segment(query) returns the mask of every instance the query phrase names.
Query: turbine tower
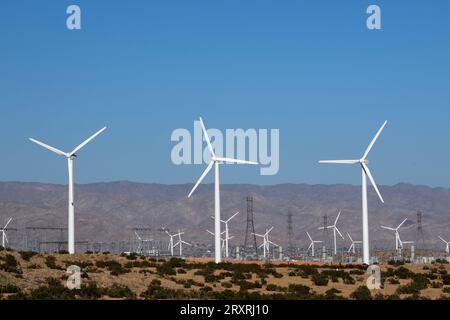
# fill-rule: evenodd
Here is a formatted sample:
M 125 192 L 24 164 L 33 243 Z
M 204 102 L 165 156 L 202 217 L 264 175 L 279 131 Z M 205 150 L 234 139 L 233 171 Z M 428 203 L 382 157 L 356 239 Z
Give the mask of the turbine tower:
M 72 151 L 70 152 L 64 152 L 32 138 L 28 139 L 31 141 L 59 155 L 63 156 L 67 159 L 68 165 L 68 250 L 69 254 L 75 254 L 75 235 L 74 202 L 74 161 L 77 157 L 76 153 L 81 150 L 84 146 L 104 131 L 107 129 L 104 127 L 83 142 Z
M 322 160 L 318 163 L 345 164 L 358 164 L 361 166 L 362 182 L 362 216 L 363 238 L 363 263 L 369 265 L 370 263 L 369 231 L 368 214 L 367 187 L 367 177 L 368 177 L 382 203 L 384 203 L 384 200 L 380 193 L 373 177 L 369 169 L 368 165 L 369 161 L 367 159 L 368 155 L 376 141 L 386 125 L 388 121 L 385 121 L 376 134 L 370 143 L 368 147 L 364 153 L 361 159 L 357 160 Z
M 334 248 L 334 253 L 336 256 L 337 252 L 337 233 L 343 240 L 344 238 L 341 233 L 337 227 L 337 223 L 340 217 L 341 213 L 341 211 L 340 210 L 335 221 L 333 225 L 329 226 L 320 227 L 319 230 L 329 229 L 333 229 Z
M 10 243 L 9 242 L 6 235 L 6 231 L 8 230 L 7 227 L 11 221 L 13 219 L 11 218 L 10 218 L 2 229 L 0 229 L 0 230 L 2 233 L 2 247 L 5 248 L 6 248 L 6 243 Z
M 450 253 L 450 241 L 447 241 L 445 240 L 440 236 L 437 237 L 446 244 L 446 253 Z
M 221 260 L 220 238 L 221 230 L 220 203 L 220 174 L 219 165 L 225 163 L 250 164 L 257 165 L 257 162 L 248 161 L 221 157 L 217 157 L 213 148 L 206 129 L 203 122 L 202 118 L 200 116 L 200 122 L 205 139 L 211 156 L 211 160 L 209 164 L 192 189 L 188 196 L 189 199 L 200 184 L 214 166 L 215 172 L 215 212 L 214 216 L 215 224 L 215 262 L 220 264 Z
M 308 247 L 307 251 L 308 253 L 311 249 L 311 253 L 314 258 L 315 256 L 315 245 L 316 243 L 318 244 L 323 242 L 321 241 L 314 241 L 310 234 L 308 233 L 310 232 L 306 232 L 307 235 L 311 242 L 309 247 Z
M 385 226 L 381 226 L 381 228 L 392 231 L 394 231 L 395 235 L 395 247 L 397 252 L 401 252 L 399 251 L 403 249 L 403 244 L 406 243 L 411 243 L 410 241 L 406 242 L 407 241 L 403 242 L 402 241 L 399 234 L 399 230 L 408 219 L 406 217 L 399 226 L 396 228 L 389 227 Z
M 351 253 L 351 251 L 354 255 L 356 252 L 356 244 L 362 244 L 362 241 L 354 241 L 349 233 L 347 231 L 347 234 L 351 242 L 351 245 L 348 250 L 348 253 Z
M 227 220 L 220 220 L 225 226 L 225 257 L 228 258 L 229 258 L 229 240 L 230 240 L 234 237 L 230 237 L 229 234 L 229 225 L 228 227 L 229 222 L 239 214 L 239 212 L 237 212 Z M 210 217 L 213 219 L 214 219 L 214 217 Z

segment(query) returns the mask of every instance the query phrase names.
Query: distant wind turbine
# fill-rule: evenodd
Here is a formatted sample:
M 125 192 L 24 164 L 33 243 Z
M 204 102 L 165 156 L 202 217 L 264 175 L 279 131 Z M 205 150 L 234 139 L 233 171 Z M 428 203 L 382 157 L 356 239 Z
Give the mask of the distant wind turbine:
M 74 211 L 74 172 L 73 174 L 74 161 L 77 157 L 76 153 L 79 151 L 92 140 L 108 128 L 104 127 L 83 142 L 72 151 L 70 152 L 64 152 L 58 149 L 48 145 L 35 139 L 31 138 L 29 140 L 59 155 L 63 156 L 67 159 L 68 165 L 68 250 L 69 254 L 75 254 L 75 234 Z
M 362 213 L 363 235 L 363 263 L 368 265 L 370 262 L 369 229 L 368 216 L 367 186 L 367 177 L 368 177 L 376 192 L 382 203 L 384 203 L 384 200 L 380 193 L 373 177 L 369 169 L 367 157 L 373 146 L 386 125 L 388 121 L 385 121 L 376 134 L 370 143 L 360 160 L 322 160 L 318 163 L 343 164 L 358 164 L 361 166 L 362 180 Z
M 450 253 L 450 241 L 447 241 L 445 240 L 440 236 L 437 237 L 446 244 L 446 253 Z
M 6 235 L 6 231 L 8 230 L 7 228 L 12 219 L 13 218 L 10 218 L 2 229 L 0 229 L 0 230 L 2 233 L 2 247 L 5 248 L 6 248 L 6 243 L 10 243 L 9 242 Z
M 406 241 L 402 242 L 399 232 L 400 229 L 403 225 L 408 219 L 406 218 L 395 228 L 385 226 L 381 226 L 381 228 L 392 231 L 394 231 L 395 235 L 395 245 L 396 251 L 401 252 L 399 251 L 403 249 L 403 244 L 407 243 L 411 243 L 410 241 Z
M 340 210 L 335 221 L 333 225 L 325 227 L 320 227 L 319 230 L 329 229 L 333 229 L 334 243 L 334 253 L 336 256 L 337 252 L 337 233 L 343 240 L 344 238 L 341 233 L 337 227 L 337 223 L 340 217 L 341 213 L 341 211 Z
M 351 253 L 351 251 L 354 255 L 356 252 L 356 244 L 362 244 L 362 241 L 354 241 L 349 233 L 347 231 L 347 234 L 351 242 L 351 245 L 348 250 L 348 253 Z
M 321 241 L 314 241 L 310 234 L 308 233 L 310 232 L 306 232 L 307 235 L 311 242 L 309 247 L 308 247 L 307 251 L 308 253 L 311 249 L 311 254 L 314 258 L 315 254 L 315 246 L 316 242 L 318 244 L 323 242 Z

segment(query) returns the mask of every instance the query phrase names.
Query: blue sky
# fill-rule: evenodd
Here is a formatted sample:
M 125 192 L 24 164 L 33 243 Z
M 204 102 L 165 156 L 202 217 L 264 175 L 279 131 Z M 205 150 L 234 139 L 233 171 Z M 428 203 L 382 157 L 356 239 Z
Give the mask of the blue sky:
M 361 183 L 357 168 L 319 165 L 316 161 L 323 158 L 359 158 L 382 121 L 390 121 L 370 156 L 372 170 L 379 184 L 395 184 L 401 182 L 450 187 L 450 98 L 450 25 L 448 1 L 318 1 L 32 1 L 2 1 L 0 13 L 0 181 L 33 181 L 61 183 L 66 182 L 66 164 L 63 159 L 28 142 L 27 137 L 35 137 L 63 149 L 70 149 L 105 124 L 110 129 L 80 153 L 76 165 L 76 181 L 80 183 L 121 180 L 166 183 L 194 182 L 204 168 L 196 165 L 176 166 L 170 161 L 171 133 L 176 128 L 192 129 L 194 120 L 202 114 L 208 127 L 220 128 L 280 128 L 280 172 L 275 176 L 260 176 L 257 168 L 224 166 L 222 178 L 225 183 L 273 184 L 278 183 Z M 379 4 L 382 11 L 382 31 L 369 31 L 366 27 L 366 9 L 369 4 Z M 82 11 L 82 30 L 70 31 L 65 28 L 68 4 L 78 4 Z

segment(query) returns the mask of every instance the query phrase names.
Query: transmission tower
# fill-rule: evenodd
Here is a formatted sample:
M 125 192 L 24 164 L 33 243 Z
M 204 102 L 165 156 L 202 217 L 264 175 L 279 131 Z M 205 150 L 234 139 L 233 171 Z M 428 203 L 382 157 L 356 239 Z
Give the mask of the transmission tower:
M 287 218 L 288 218 L 287 222 L 288 226 L 288 246 L 286 254 L 290 257 L 292 258 L 294 256 L 295 252 L 293 245 L 293 224 L 292 219 L 293 215 L 292 212 L 289 212 Z
M 247 204 L 247 224 L 245 240 L 244 249 L 245 247 L 246 254 L 252 254 L 254 253 L 257 257 L 257 247 L 256 240 L 254 223 L 253 206 L 253 197 L 248 197 L 246 198 Z
M 418 255 L 423 254 L 421 255 L 425 254 L 425 249 L 426 251 L 425 244 L 425 238 L 423 229 L 422 220 L 423 216 L 421 211 L 418 211 L 417 214 L 417 230 L 416 247 L 416 251 Z

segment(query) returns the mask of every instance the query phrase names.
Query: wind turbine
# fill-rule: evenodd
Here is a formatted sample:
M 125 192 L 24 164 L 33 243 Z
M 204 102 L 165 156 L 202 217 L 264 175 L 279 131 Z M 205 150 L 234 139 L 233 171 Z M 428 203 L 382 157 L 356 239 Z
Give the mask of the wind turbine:
M 83 142 L 72 151 L 70 152 L 64 152 L 58 149 L 48 145 L 32 138 L 29 138 L 29 140 L 59 155 L 63 156 L 67 159 L 68 165 L 68 248 L 69 254 L 75 254 L 75 233 L 74 210 L 74 161 L 77 157 L 76 153 L 81 150 L 84 146 L 104 131 L 107 129 L 104 127 Z
M 440 236 L 437 237 L 446 244 L 446 253 L 450 253 L 450 242 L 445 240 Z
M 399 230 L 408 219 L 406 217 L 401 224 L 396 228 L 389 227 L 385 226 L 381 226 L 381 228 L 392 231 L 394 231 L 395 235 L 395 243 L 396 251 L 400 252 L 401 249 L 403 249 L 403 244 L 406 243 L 412 243 L 410 242 L 402 242 L 399 234 Z
M 136 251 L 142 255 L 144 252 L 144 243 L 150 243 L 154 240 L 152 239 L 143 239 L 135 230 L 135 234 L 138 239 L 140 242 Z
M 223 231 L 221 234 L 221 251 L 223 252 L 225 249 L 226 238 L 222 238 L 222 235 L 225 235 L 226 231 Z M 213 236 L 215 236 L 215 234 L 209 230 L 206 230 L 207 232 Z M 230 237 L 228 237 L 228 240 L 230 240 L 234 238 L 234 236 Z
M 211 160 L 209 164 L 192 189 L 188 196 L 189 199 L 200 184 L 207 175 L 211 170 L 214 165 L 215 172 L 215 212 L 214 216 L 215 224 L 215 262 L 220 264 L 221 260 L 220 237 L 221 233 L 220 228 L 221 228 L 220 207 L 220 174 L 219 165 L 224 163 L 251 164 L 256 165 L 259 163 L 250 161 L 228 158 L 221 157 L 217 157 L 215 153 L 210 140 L 206 129 L 203 122 L 202 118 L 200 116 L 200 122 L 205 140 L 206 140 L 209 151 L 211 155 Z
M 311 250 L 312 255 L 314 258 L 315 254 L 315 244 L 318 243 L 322 243 L 322 241 L 314 241 L 309 233 L 310 232 L 306 232 L 307 235 L 311 242 L 309 248 L 308 246 L 307 252 Z
M 182 245 L 185 244 L 191 246 L 191 244 L 182 240 L 181 237 L 181 235 L 183 235 L 186 233 L 179 231 L 177 235 L 179 239 L 178 241 L 174 246 L 174 247 L 179 246 L 179 248 L 180 252 L 179 250 L 180 257 L 182 257 Z
M 2 233 L 2 247 L 5 248 L 6 248 L 5 244 L 9 242 L 6 235 L 6 231 L 8 230 L 7 227 L 11 221 L 13 219 L 11 218 L 10 218 L 2 229 L 0 229 L 0 230 Z
M 229 241 L 227 240 L 230 240 L 234 237 L 230 237 L 229 234 L 229 228 L 228 223 L 235 217 L 240 213 L 238 212 L 237 212 L 227 220 L 220 220 L 221 222 L 225 224 L 225 255 L 227 259 L 229 256 Z M 214 219 L 214 217 L 210 217 L 213 219 Z
M 363 236 L 363 263 L 368 265 L 370 262 L 369 229 L 368 216 L 367 186 L 367 177 L 368 177 L 382 203 L 384 203 L 384 200 L 380 193 L 373 177 L 369 169 L 368 165 L 369 161 L 367 159 L 368 155 L 376 141 L 386 125 L 388 121 L 385 121 L 376 134 L 370 143 L 368 147 L 364 153 L 361 159 L 357 160 L 322 160 L 318 163 L 345 164 L 358 164 L 361 166 L 362 180 L 362 214 Z
M 263 242 L 261 246 L 259 246 L 259 248 L 263 247 L 263 257 L 266 258 L 270 253 L 270 244 L 272 244 L 277 245 L 275 244 L 269 240 L 269 233 L 274 229 L 273 225 L 270 229 L 266 229 L 266 233 L 262 235 L 261 234 L 251 233 L 254 234 L 256 236 L 261 237 L 263 238 Z
M 348 232 L 347 233 L 347 234 L 351 242 L 351 245 L 348 250 L 348 253 L 351 253 L 351 251 L 354 255 L 356 252 L 356 244 L 362 244 L 362 241 L 354 241 Z
M 341 233 L 337 227 L 337 223 L 340 217 L 341 213 L 341 211 L 340 210 L 335 221 L 333 225 L 325 227 L 320 227 L 319 230 L 329 229 L 333 229 L 334 243 L 334 253 L 336 256 L 337 252 L 337 232 L 341 238 L 344 239 L 344 238 Z
M 171 235 L 166 228 L 165 230 L 164 228 L 165 233 L 170 237 L 168 249 L 170 250 L 171 254 L 171 256 L 174 256 L 174 238 L 180 235 L 178 234 Z

